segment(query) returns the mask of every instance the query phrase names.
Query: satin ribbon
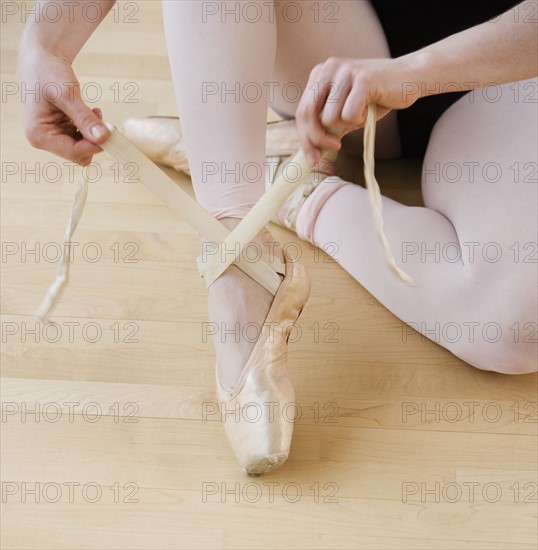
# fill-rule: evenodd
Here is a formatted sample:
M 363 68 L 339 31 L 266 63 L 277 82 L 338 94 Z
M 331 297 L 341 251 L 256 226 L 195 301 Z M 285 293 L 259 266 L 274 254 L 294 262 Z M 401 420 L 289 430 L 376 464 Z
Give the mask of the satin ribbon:
M 303 151 L 299 150 L 287 164 L 287 168 L 279 174 L 272 185 L 238 225 L 231 232 L 200 205 L 120 133 L 114 126 L 107 124 L 111 136 L 101 147 L 121 163 L 132 162 L 137 163 L 139 181 L 180 215 L 202 236 L 217 243 L 218 251 L 206 259 L 199 257 L 198 262 L 199 270 L 208 286 L 232 264 L 236 265 L 274 295 L 280 284 L 278 273 L 285 273 L 285 266 L 275 257 L 269 263 L 265 257 L 256 263 L 245 261 L 240 253 L 266 225 L 309 174 L 311 170 Z M 397 266 L 384 231 L 382 215 L 382 201 L 379 186 L 374 173 L 374 157 L 376 105 L 370 104 L 368 110 L 364 133 L 364 171 L 373 217 L 389 267 L 404 281 L 411 284 L 412 279 Z M 87 196 L 88 183 L 83 174 L 76 193 L 66 231 L 60 264 L 56 277 L 35 314 L 39 321 L 50 322 L 48 317 L 68 283 L 71 252 L 71 239 L 82 215 Z M 237 252 L 233 255 L 229 254 L 230 249 Z

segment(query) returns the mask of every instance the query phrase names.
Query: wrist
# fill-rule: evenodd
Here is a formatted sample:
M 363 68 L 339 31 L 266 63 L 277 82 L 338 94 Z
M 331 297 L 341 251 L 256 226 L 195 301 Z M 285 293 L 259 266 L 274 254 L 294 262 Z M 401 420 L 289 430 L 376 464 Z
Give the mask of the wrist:
M 434 83 L 436 63 L 434 53 L 424 49 L 403 56 L 395 60 L 401 63 L 404 68 L 405 80 L 402 91 L 403 97 L 409 96 L 413 102 L 424 97 L 432 94 L 432 90 L 435 89 Z
M 412 105 L 424 95 L 426 76 L 428 72 L 429 60 L 429 55 L 423 55 L 422 52 L 416 52 L 391 60 L 387 73 L 388 78 L 387 82 L 387 86 L 392 89 L 393 96 L 401 106 L 400 108 L 406 108 Z
M 62 44 L 61 39 L 51 33 L 37 22 L 32 21 L 27 23 L 21 35 L 19 54 L 21 56 L 31 54 L 32 56 L 49 55 L 53 56 L 63 61 L 71 66 L 77 52 Z

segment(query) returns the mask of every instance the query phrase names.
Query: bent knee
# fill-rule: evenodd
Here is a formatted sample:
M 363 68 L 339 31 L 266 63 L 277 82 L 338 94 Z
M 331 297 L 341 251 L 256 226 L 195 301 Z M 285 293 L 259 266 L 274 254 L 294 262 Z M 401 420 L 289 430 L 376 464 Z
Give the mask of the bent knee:
M 514 333 L 504 336 L 494 344 L 477 344 L 465 346 L 457 355 L 472 366 L 478 369 L 513 375 L 520 374 L 530 374 L 538 371 L 538 344 L 534 342 L 524 341 L 520 339 L 516 342 Z

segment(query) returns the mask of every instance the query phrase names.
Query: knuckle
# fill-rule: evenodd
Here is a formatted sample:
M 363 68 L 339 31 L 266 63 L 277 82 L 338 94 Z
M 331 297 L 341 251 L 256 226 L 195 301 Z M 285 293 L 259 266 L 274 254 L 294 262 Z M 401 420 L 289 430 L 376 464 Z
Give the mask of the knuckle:
M 40 149 L 43 147 L 43 140 L 41 136 L 37 133 L 34 127 L 30 126 L 24 128 L 25 136 L 28 142 L 32 147 Z
M 45 86 L 42 92 L 42 99 L 47 102 L 50 103 L 55 104 L 59 103 L 58 90 L 52 86 Z M 60 92 L 60 98 L 62 94 Z
M 325 63 L 325 67 L 332 69 L 335 69 L 339 67 L 341 62 L 340 58 L 333 56 L 332 56 L 327 59 Z
M 371 78 L 370 74 L 363 70 L 359 70 L 355 75 L 353 81 L 353 85 L 358 87 L 361 88 L 366 88 L 370 86 L 371 82 Z
M 338 116 L 335 112 L 331 111 L 327 112 L 324 111 L 322 115 L 321 120 L 322 124 L 326 127 L 330 127 L 334 125 L 338 122 Z
M 311 72 L 311 75 L 315 75 L 314 76 L 320 73 L 323 69 L 325 65 L 325 63 L 317 63 L 319 64 L 315 65 Z
M 358 111 L 354 110 L 348 110 L 347 112 L 343 112 L 341 116 L 342 121 L 346 124 L 352 125 L 360 123 L 360 116 Z
M 296 111 L 295 116 L 296 121 L 298 122 L 302 122 L 304 121 L 306 117 L 305 114 L 305 110 L 303 106 L 301 105 L 300 104 Z
M 307 94 L 303 94 L 296 108 L 295 117 L 302 116 L 304 115 L 305 107 L 310 100 L 310 99 Z
M 323 147 L 324 143 L 324 137 L 323 133 L 316 131 L 312 132 L 309 136 L 310 143 L 316 147 L 319 148 Z

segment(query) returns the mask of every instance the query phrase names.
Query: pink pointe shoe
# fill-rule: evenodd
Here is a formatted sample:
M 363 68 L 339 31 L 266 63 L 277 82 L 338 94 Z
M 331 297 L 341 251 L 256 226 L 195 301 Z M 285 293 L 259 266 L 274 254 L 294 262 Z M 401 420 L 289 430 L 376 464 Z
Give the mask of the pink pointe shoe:
M 154 162 L 170 167 L 190 175 L 189 167 L 179 117 L 156 116 L 148 117 L 134 117 L 125 120 L 122 126 L 122 133 L 139 149 Z M 296 125 L 294 120 L 269 122 L 267 125 L 266 134 L 266 145 L 267 156 L 277 156 L 285 158 L 296 152 L 300 147 Z
M 217 398 L 227 438 L 239 464 L 248 475 L 259 476 L 276 468 L 284 463 L 289 455 L 294 425 L 295 395 L 287 367 L 287 343 L 292 329 L 308 299 L 310 291 L 310 279 L 303 265 L 285 256 L 285 264 L 275 258 L 269 265 L 284 278 L 274 292 L 274 297 L 267 316 L 250 356 L 233 388 L 223 388 L 216 369 Z M 123 132 L 127 138 L 155 162 L 169 166 L 189 174 L 189 169 L 179 119 L 171 117 L 128 118 L 123 125 Z M 267 124 L 267 151 L 271 165 L 277 168 L 300 147 L 294 120 Z M 261 284 L 257 277 L 250 275 Z M 304 185 L 299 192 L 304 193 Z
M 289 455 L 294 424 L 293 414 L 286 413 L 288 409 L 295 410 L 295 395 L 287 367 L 287 343 L 292 329 L 308 299 L 310 291 L 310 278 L 300 262 L 292 261 L 286 255 L 285 276 L 274 298 L 259 337 L 235 387 L 226 389 L 221 386 L 216 368 L 217 395 L 226 434 L 237 460 L 244 471 L 250 476 L 259 476 L 272 470 L 283 464 Z

